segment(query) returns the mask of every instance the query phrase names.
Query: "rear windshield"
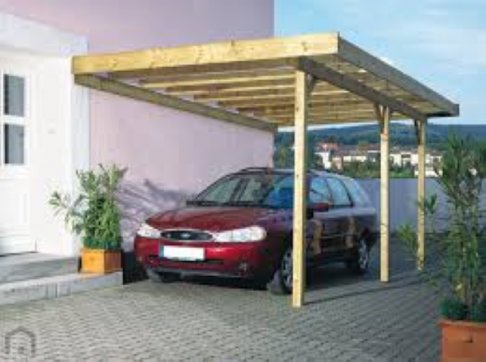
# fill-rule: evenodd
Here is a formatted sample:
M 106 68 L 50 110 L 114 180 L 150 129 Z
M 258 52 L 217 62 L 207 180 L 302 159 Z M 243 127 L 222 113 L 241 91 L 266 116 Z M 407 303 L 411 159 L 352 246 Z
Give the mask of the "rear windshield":
M 358 183 L 358 182 L 352 179 L 343 179 L 344 184 L 345 184 L 350 196 L 353 200 L 353 204 L 359 206 L 366 206 L 370 205 L 370 201 L 368 195 Z

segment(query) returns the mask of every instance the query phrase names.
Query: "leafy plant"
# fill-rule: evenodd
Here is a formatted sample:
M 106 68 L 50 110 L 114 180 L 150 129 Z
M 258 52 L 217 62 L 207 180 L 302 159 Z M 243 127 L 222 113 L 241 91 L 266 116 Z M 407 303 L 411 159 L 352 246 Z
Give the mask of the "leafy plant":
M 425 200 L 423 209 L 426 216 L 427 242 L 431 244 L 434 251 L 433 259 L 436 263 L 429 263 L 424 270 L 445 292 L 441 307 L 441 311 L 444 317 L 454 320 L 465 320 L 484 321 L 486 313 L 486 243 L 484 210 L 481 210 L 482 183 L 485 173 L 483 148 L 470 139 L 463 139 L 452 135 L 448 140 L 442 160 L 436 172 L 439 176 L 437 179 L 446 197 L 448 213 L 446 229 L 440 231 L 438 227 L 437 199 L 435 195 Z M 417 241 L 415 233 L 410 225 L 404 225 L 397 230 L 399 236 L 415 254 L 417 249 Z
M 81 236 L 84 247 L 92 249 L 99 249 L 110 250 L 119 249 L 121 244 L 120 219 L 120 213 L 116 201 L 116 192 L 121 181 L 127 169 L 121 169 L 114 165 L 107 168 L 101 165 L 97 170 L 81 171 L 77 171 L 76 175 L 79 182 L 80 191 L 78 196 L 73 200 L 69 194 L 62 194 L 59 192 L 54 192 L 51 196 L 49 203 L 55 210 L 56 214 L 64 214 L 64 220 L 66 224 L 74 233 Z

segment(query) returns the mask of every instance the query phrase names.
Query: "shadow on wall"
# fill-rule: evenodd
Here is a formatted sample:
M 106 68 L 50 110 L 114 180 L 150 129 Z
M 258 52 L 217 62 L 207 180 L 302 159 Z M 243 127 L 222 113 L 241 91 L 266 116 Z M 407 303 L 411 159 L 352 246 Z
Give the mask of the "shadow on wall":
M 141 184 L 131 181 L 124 181 L 120 188 L 118 200 L 122 214 L 122 222 L 121 222 L 123 242 L 123 249 L 130 252 L 133 248 L 133 240 L 136 232 L 141 223 L 148 217 L 159 212 L 176 208 L 184 205 L 186 200 L 194 195 L 189 192 L 169 190 L 148 180 L 144 180 Z

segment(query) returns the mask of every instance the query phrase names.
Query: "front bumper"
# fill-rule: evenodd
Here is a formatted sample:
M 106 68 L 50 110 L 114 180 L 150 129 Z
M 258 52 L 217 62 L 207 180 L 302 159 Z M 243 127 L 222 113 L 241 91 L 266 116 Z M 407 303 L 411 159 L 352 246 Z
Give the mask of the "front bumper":
M 180 274 L 195 275 L 228 277 L 251 278 L 263 276 L 267 276 L 271 271 L 273 266 L 273 254 L 266 240 L 257 242 L 239 243 L 191 242 L 177 242 L 155 239 L 149 239 L 137 236 L 135 240 L 135 254 L 138 261 L 146 268 L 162 272 L 172 272 Z M 187 261 L 162 258 L 159 256 L 160 246 L 174 246 L 204 248 L 204 260 L 198 261 Z

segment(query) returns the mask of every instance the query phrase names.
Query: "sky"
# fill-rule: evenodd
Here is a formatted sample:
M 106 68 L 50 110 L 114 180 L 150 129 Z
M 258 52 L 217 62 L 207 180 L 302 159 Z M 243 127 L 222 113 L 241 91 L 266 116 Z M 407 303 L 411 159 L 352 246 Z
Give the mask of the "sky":
M 381 58 L 455 102 L 460 104 L 462 114 L 457 118 L 434 119 L 441 123 L 486 124 L 486 0 L 283 0 L 275 0 L 275 33 L 280 36 L 338 31 L 341 36 L 376 56 Z

